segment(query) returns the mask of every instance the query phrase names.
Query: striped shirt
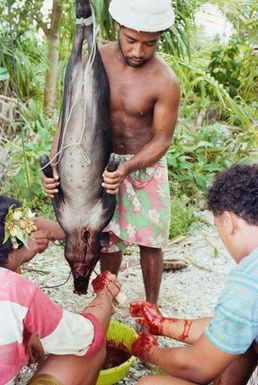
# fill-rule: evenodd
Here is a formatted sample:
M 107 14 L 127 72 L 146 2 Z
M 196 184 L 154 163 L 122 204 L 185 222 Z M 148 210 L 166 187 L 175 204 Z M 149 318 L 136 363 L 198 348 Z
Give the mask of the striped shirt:
M 238 265 L 233 270 L 229 276 L 223 291 L 215 308 L 213 318 L 204 333 L 214 345 L 223 352 L 231 354 L 242 354 L 248 349 L 254 340 L 258 343 L 258 247 L 248 256 L 242 259 Z
M 103 330 L 94 316 L 87 314 L 80 315 L 68 312 L 52 302 L 36 285 L 20 275 L 6 269 L 0 267 L 0 385 L 13 384 L 13 381 L 23 366 L 28 362 L 27 343 L 32 334 L 37 334 L 40 338 L 43 347 L 46 353 L 59 354 L 91 355 L 95 353 L 100 349 L 104 342 Z

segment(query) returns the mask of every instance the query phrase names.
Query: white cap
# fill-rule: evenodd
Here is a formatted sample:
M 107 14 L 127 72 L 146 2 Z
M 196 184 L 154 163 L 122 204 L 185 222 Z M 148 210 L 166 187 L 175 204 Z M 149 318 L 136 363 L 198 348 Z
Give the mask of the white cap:
M 174 12 L 171 5 L 171 0 L 112 0 L 109 7 L 109 11 L 113 19 L 120 24 L 128 28 L 133 29 L 137 31 L 150 32 L 158 32 L 163 31 L 169 28 L 173 25 L 175 18 Z

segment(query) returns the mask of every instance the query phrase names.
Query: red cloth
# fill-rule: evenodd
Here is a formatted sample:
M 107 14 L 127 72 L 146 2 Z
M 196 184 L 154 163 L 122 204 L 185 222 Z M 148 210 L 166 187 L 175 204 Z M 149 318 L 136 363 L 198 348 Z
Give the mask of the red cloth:
M 85 356 L 87 357 L 91 357 L 101 350 L 105 343 L 105 334 L 102 326 L 99 322 L 95 316 L 89 313 L 81 313 L 81 315 L 85 317 L 87 319 L 93 324 L 94 328 L 94 338 L 92 343 L 89 347 Z

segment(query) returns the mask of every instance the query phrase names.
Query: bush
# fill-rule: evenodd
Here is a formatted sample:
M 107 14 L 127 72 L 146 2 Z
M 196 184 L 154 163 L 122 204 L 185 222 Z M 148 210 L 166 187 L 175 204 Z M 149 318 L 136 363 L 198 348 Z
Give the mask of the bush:
M 174 238 L 180 235 L 187 234 L 189 231 L 191 224 L 196 221 L 196 217 L 194 214 L 194 207 L 190 204 L 190 200 L 185 194 L 180 197 L 172 197 L 171 206 L 171 222 L 169 236 L 170 239 Z
M 8 163 L 5 166 L 3 179 L 0 181 L 1 193 L 15 197 L 22 200 L 31 201 L 30 205 L 38 208 L 44 205 L 49 206 L 50 200 L 45 195 L 42 188 L 40 178 L 41 171 L 39 161 L 39 155 L 45 153 L 49 153 L 54 135 L 54 127 L 52 122 L 44 117 L 42 113 L 35 103 L 28 101 L 28 107 L 23 106 L 21 110 L 21 121 L 22 127 L 20 128 L 21 132 L 13 137 L 3 137 L 2 141 L 7 152 L 7 159 Z
M 248 131 L 243 133 L 240 129 L 233 129 L 221 124 L 214 124 L 216 125 L 201 127 L 198 131 L 182 130 L 179 127 L 172 144 L 167 154 L 170 189 L 173 196 L 177 196 L 186 195 L 194 201 L 203 196 L 217 173 L 227 168 L 234 163 L 249 163 L 254 161 L 250 155 L 251 146 L 255 144 L 254 137 L 254 133 Z

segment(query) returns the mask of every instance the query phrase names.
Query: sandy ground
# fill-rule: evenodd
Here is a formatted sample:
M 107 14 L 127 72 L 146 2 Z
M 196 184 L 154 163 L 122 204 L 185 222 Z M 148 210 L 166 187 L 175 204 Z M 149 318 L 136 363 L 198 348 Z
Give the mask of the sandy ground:
M 186 269 L 174 272 L 172 271 L 164 272 L 160 295 L 161 312 L 166 316 L 188 318 L 198 318 L 204 316 L 211 316 L 214 306 L 221 291 L 225 280 L 233 267 L 234 263 L 219 240 L 212 224 L 212 219 L 209 213 L 203 212 L 204 223 L 193 228 L 190 235 L 173 240 L 165 251 L 165 259 L 181 258 L 189 264 Z M 46 288 L 46 286 L 54 286 L 64 283 L 69 275 L 69 268 L 63 256 L 63 247 L 56 245 L 51 245 L 46 252 L 39 256 L 25 266 L 24 274 L 41 286 L 46 293 L 55 301 L 68 310 L 75 311 L 80 311 L 91 301 L 92 293 L 82 296 L 74 295 L 71 277 L 63 286 L 52 288 Z M 127 301 L 118 308 L 113 318 L 124 322 L 135 328 L 135 323 L 128 314 L 128 302 L 138 300 L 144 300 L 144 291 L 139 260 L 138 250 L 132 246 L 124 257 L 123 263 L 119 277 L 122 283 L 122 291 L 127 297 Z M 126 377 L 117 384 L 122 385 L 130 385 L 137 384 L 137 380 L 152 371 L 147 369 L 137 360 Z M 17 383 L 21 385 L 25 385 L 33 370 L 25 369 Z M 165 346 L 178 346 L 179 343 L 170 339 L 160 338 L 160 342 Z

